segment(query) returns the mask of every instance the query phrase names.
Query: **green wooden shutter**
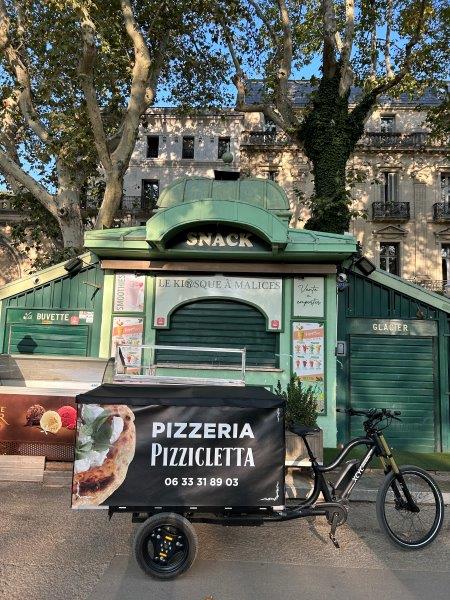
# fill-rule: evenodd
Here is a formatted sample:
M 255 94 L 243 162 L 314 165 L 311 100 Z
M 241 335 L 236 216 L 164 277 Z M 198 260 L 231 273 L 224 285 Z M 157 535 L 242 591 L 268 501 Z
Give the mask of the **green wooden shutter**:
M 182 306 L 172 314 L 170 321 L 170 329 L 158 330 L 156 336 L 157 344 L 164 345 L 216 347 L 229 348 L 247 348 L 246 364 L 253 366 L 277 366 L 278 333 L 266 331 L 266 317 L 254 307 L 238 302 L 222 300 L 201 300 Z M 240 361 L 240 355 L 224 354 L 214 356 L 210 353 L 185 353 L 166 351 L 158 351 L 157 358 L 158 363 L 169 362 L 179 362 L 189 364 L 201 363 L 226 364 L 234 364 Z
M 393 422 L 385 434 L 393 447 L 417 451 L 430 452 L 434 451 L 436 446 L 435 427 L 434 363 L 432 338 L 384 336 L 353 335 L 350 339 L 350 399 L 351 407 L 356 409 L 385 408 L 402 411 L 401 422 Z M 350 433 L 352 437 L 362 435 L 362 420 L 353 416 L 350 420 Z
M 88 350 L 89 327 L 86 325 L 80 325 L 68 326 L 14 323 L 9 326 L 8 337 L 8 353 L 36 354 L 53 355 L 87 356 Z

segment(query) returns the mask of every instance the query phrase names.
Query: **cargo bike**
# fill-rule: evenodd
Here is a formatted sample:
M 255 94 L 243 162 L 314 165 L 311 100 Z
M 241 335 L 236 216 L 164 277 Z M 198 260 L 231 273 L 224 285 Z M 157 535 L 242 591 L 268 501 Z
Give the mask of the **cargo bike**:
M 444 511 L 442 495 L 436 483 L 426 471 L 414 466 L 398 466 L 383 432 L 401 413 L 384 409 L 346 410 L 348 415 L 363 418 L 364 435 L 350 440 L 331 464 L 321 465 L 313 453 L 307 438 L 318 429 L 299 425 L 290 429 L 302 438 L 309 456 L 314 485 L 309 494 L 289 505 L 284 492 L 285 456 L 284 400 L 263 387 L 245 385 L 245 350 L 214 348 L 154 346 L 122 347 L 117 348 L 115 360 L 109 364 L 102 385 L 77 397 L 78 409 L 76 453 L 72 491 L 72 508 L 107 508 L 110 519 L 115 513 L 130 512 L 133 521 L 140 524 L 134 538 L 134 552 L 137 562 L 145 573 L 159 579 L 173 579 L 187 570 L 195 560 L 198 544 L 194 523 L 254 526 L 307 517 L 324 516 L 330 526 L 329 538 L 338 549 L 336 530 L 346 522 L 351 492 L 375 456 L 381 461 L 386 476 L 377 494 L 376 509 L 379 525 L 393 543 L 404 549 L 420 549 L 433 542 L 442 527 Z M 182 375 L 177 377 L 160 375 L 156 357 L 160 351 L 192 353 L 223 355 L 234 353 L 241 354 L 241 378 L 199 378 Z M 366 446 L 364 458 L 344 461 L 356 446 Z M 326 481 L 326 474 L 342 466 L 341 472 L 333 483 Z

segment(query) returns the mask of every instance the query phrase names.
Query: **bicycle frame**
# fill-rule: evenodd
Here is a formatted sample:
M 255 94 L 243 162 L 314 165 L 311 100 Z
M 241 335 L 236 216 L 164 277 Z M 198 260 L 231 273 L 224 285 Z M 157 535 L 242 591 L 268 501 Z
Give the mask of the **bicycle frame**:
M 310 448 L 306 437 L 305 440 L 305 445 L 311 460 L 311 465 L 314 472 L 314 487 L 311 496 L 307 498 L 303 506 L 310 506 L 316 504 L 321 492 L 326 503 L 335 501 L 332 494 L 323 474 L 329 472 L 339 467 L 352 449 L 360 445 L 364 445 L 368 447 L 368 451 L 361 461 L 355 474 L 343 492 L 342 498 L 347 498 L 350 494 L 354 486 L 362 475 L 371 459 L 377 451 L 377 447 L 375 441 L 368 437 L 357 437 L 350 441 L 342 450 L 332 463 L 325 465 L 319 465 Z

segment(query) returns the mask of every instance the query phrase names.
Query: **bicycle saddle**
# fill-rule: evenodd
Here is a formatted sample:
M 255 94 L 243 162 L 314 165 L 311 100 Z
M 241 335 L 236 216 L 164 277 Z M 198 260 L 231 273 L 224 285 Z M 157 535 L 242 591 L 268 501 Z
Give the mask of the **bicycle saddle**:
M 312 435 L 312 434 L 320 431 L 320 428 L 316 426 L 317 427 L 312 427 L 301 425 L 296 425 L 298 424 L 291 426 L 290 425 L 289 430 L 299 436 L 303 436 Z

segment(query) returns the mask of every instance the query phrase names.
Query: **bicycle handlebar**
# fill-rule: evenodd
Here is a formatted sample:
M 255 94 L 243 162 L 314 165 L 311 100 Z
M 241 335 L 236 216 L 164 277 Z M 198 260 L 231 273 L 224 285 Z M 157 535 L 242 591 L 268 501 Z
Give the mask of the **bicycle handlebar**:
M 388 417 L 400 421 L 401 419 L 397 418 L 401 415 L 401 411 L 392 411 L 386 408 L 378 409 L 375 408 L 366 410 L 357 410 L 352 408 L 348 409 L 341 409 L 337 408 L 336 411 L 348 414 L 350 416 L 366 416 L 370 420 Z

